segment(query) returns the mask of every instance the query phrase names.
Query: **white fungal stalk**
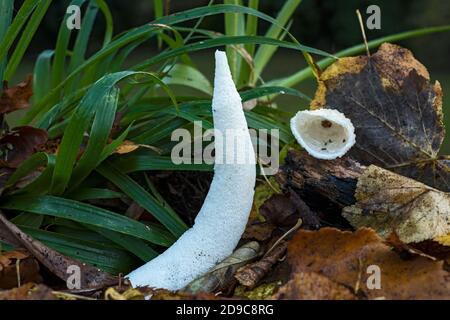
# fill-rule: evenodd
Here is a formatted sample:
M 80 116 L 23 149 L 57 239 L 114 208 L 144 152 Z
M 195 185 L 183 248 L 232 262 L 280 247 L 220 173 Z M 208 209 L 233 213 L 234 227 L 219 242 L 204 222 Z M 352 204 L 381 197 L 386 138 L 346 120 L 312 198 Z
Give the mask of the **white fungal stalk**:
M 294 136 L 301 146 L 312 156 L 316 158 L 330 160 L 343 156 L 355 143 L 355 138 L 354 127 L 350 120 L 342 113 L 333 109 L 319 109 L 313 110 L 299 111 L 291 120 L 291 129 Z
M 194 226 L 183 234 L 174 244 L 163 253 L 143 266 L 132 272 L 128 276 L 133 286 L 148 286 L 173 290 L 181 289 L 193 280 L 205 273 L 233 252 L 244 231 L 252 205 L 256 178 L 255 157 L 240 97 L 233 82 L 225 52 L 215 51 L 216 64 L 213 99 L 212 103 L 214 126 L 220 133 L 224 140 L 220 147 L 216 144 L 216 163 L 214 169 L 214 177 L 204 203 L 195 220 Z M 235 163 L 217 161 L 217 154 L 222 152 L 224 157 L 230 152 L 235 152 Z M 234 140 L 236 131 L 240 133 L 238 137 L 240 141 L 232 150 L 228 150 L 227 141 Z M 242 164 L 236 161 L 236 159 L 251 159 Z M 217 150 L 225 146 L 226 150 Z

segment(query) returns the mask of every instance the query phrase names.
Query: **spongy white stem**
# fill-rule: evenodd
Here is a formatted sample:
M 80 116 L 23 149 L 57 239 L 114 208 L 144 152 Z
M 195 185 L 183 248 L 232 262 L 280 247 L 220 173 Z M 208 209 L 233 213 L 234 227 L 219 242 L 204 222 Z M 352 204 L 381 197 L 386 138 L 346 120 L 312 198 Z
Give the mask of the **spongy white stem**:
M 316 158 L 330 160 L 343 156 L 355 143 L 355 138 L 354 127 L 350 120 L 342 113 L 333 109 L 319 109 L 315 110 L 299 111 L 291 120 L 291 129 L 294 136 L 301 146 L 312 156 Z
M 181 289 L 190 282 L 206 272 L 232 253 L 239 241 L 245 228 L 252 205 L 256 178 L 255 157 L 240 97 L 233 82 L 225 52 L 215 51 L 216 64 L 213 99 L 212 103 L 214 128 L 222 134 L 224 141 L 235 138 L 228 136 L 229 130 L 237 130 L 243 133 L 239 137 L 248 148 L 234 148 L 235 152 L 246 153 L 243 158 L 254 160 L 243 164 L 231 163 L 218 164 L 217 160 L 214 168 L 215 174 L 208 193 L 203 205 L 195 220 L 194 226 L 183 234 L 170 248 L 157 257 L 128 275 L 133 286 L 148 286 L 173 290 Z

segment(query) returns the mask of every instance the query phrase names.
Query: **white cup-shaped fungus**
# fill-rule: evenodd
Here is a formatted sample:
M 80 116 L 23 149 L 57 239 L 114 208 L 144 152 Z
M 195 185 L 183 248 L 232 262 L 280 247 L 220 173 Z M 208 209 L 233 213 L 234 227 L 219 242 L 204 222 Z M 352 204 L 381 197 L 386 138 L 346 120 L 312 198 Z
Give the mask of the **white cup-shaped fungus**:
M 312 156 L 319 159 L 331 160 L 342 156 L 355 144 L 355 138 L 354 127 L 350 120 L 342 113 L 333 109 L 318 109 L 316 110 L 310 110 L 300 111 L 292 118 L 290 123 L 292 132 L 299 144 Z

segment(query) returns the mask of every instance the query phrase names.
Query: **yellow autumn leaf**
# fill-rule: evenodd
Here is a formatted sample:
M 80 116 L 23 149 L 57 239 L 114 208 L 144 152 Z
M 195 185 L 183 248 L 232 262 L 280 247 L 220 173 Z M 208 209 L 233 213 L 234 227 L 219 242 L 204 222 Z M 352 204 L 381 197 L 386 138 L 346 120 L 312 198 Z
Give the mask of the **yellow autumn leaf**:
M 126 154 L 134 151 L 140 147 L 140 145 L 128 140 L 125 140 L 119 147 L 118 146 L 114 152 L 118 154 Z
M 437 237 L 432 240 L 440 244 L 444 246 L 450 246 L 450 232 L 449 234 L 442 236 Z

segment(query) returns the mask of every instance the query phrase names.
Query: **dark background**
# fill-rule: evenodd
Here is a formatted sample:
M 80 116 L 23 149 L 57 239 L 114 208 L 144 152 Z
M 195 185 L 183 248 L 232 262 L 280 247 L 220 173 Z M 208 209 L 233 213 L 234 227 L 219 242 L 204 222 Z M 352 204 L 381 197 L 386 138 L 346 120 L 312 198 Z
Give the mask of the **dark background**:
M 293 22 L 290 32 L 303 44 L 332 53 L 362 42 L 362 36 L 355 12 L 358 8 L 366 19 L 366 8 L 373 3 L 381 7 L 381 30 L 366 30 L 368 40 L 412 29 L 450 24 L 450 1 L 444 0 L 303 0 L 293 16 Z M 437 80 L 441 83 L 444 94 L 444 112 L 447 129 L 450 125 L 450 101 L 447 97 L 450 90 L 450 32 L 442 32 L 399 42 L 399 44 L 413 51 L 415 57 L 427 67 L 433 81 Z M 40 52 L 46 49 L 53 49 L 59 28 L 68 4 L 66 0 L 56 0 L 50 8 L 41 26 L 32 42 L 31 46 L 13 82 L 22 81 L 26 73 L 32 72 L 34 62 Z M 107 0 L 114 19 L 114 34 L 151 22 L 154 18 L 153 0 Z M 306 65 L 300 52 L 291 50 L 279 49 L 264 71 L 263 76 L 265 81 L 290 75 Z M 193 53 L 192 57 L 197 66 L 208 78 L 212 80 L 212 50 Z M 175 12 L 209 4 L 207 0 L 165 0 L 170 3 L 169 13 Z M 91 40 L 90 53 L 99 48 L 103 41 L 104 23 L 103 15 L 99 13 Z M 304 102 L 283 96 L 277 99 L 280 108 L 294 112 L 308 107 Z M 281 0 L 260 0 L 260 11 L 275 17 L 285 2 Z M 224 32 L 223 14 L 205 18 L 200 28 Z M 143 47 L 131 57 L 130 65 L 153 55 L 157 49 L 155 42 Z M 311 79 L 295 87 L 312 98 L 317 84 Z M 450 135 L 448 133 L 441 152 L 450 153 Z M 258 33 L 262 36 L 270 24 L 260 20 Z M 216 0 L 215 4 L 222 3 L 222 0 Z M 243 0 L 243 4 L 247 4 L 248 0 Z
M 416 28 L 448 24 L 450 23 L 450 0 L 380 0 L 376 1 L 352 0 L 303 0 L 295 13 L 291 31 L 302 43 L 331 52 L 335 52 L 339 50 L 361 42 L 361 34 L 355 12 L 358 7 L 365 16 L 365 9 L 371 4 L 378 4 L 381 9 L 381 30 L 367 30 L 368 40 L 386 35 Z M 421 60 L 427 62 L 427 66 L 432 69 L 440 69 L 444 72 L 450 71 L 450 64 L 447 59 L 450 52 L 450 38 L 449 33 L 442 33 L 404 42 L 415 54 Z M 154 18 L 153 9 L 153 0 L 107 0 L 113 15 L 116 33 L 150 22 Z M 45 49 L 53 48 L 58 30 L 60 24 L 67 6 L 67 1 L 59 0 L 53 3 L 40 30 L 33 41 L 30 54 L 36 54 Z M 171 0 L 169 12 L 175 12 L 199 6 L 207 5 L 209 1 L 205 0 Z M 260 10 L 274 17 L 285 2 L 281 0 L 260 0 Z M 207 17 L 201 27 L 223 32 L 223 16 Z M 99 13 L 98 27 L 94 35 L 100 44 L 103 27 L 102 18 Z M 265 22 L 259 22 L 259 29 L 260 35 L 264 33 L 269 24 Z M 223 3 L 219 0 L 216 0 L 215 3 Z M 243 0 L 245 5 L 248 0 Z

